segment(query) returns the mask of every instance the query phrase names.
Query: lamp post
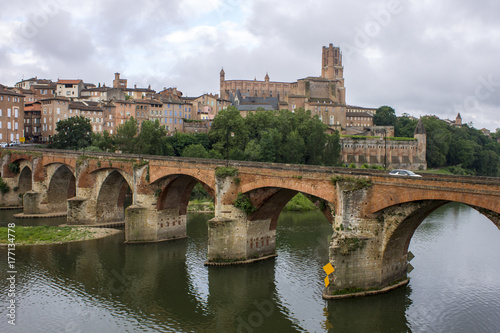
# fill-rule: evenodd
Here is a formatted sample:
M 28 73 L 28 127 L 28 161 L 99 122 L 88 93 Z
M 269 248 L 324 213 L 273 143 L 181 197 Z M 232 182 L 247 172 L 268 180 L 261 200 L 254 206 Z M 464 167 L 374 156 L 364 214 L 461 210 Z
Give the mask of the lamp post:
M 387 169 L 387 130 L 388 129 L 384 128 L 384 169 Z

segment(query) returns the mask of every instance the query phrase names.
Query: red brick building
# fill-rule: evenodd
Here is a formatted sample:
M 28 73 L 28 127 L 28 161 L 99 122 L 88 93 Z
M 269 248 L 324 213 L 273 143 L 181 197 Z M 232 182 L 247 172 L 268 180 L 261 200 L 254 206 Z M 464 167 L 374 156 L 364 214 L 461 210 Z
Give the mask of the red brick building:
M 0 86 L 0 142 L 7 142 L 24 140 L 24 95 L 17 93 L 13 90 L 1 85 Z

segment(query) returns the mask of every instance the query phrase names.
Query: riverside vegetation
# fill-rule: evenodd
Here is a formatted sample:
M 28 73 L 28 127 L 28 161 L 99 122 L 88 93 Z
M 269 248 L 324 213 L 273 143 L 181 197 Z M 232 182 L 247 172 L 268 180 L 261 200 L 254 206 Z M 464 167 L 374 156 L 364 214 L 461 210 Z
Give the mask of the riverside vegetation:
M 7 227 L 0 227 L 0 245 L 8 244 L 7 240 L 12 236 L 15 236 L 15 245 L 35 245 L 59 243 L 93 239 L 102 237 L 118 231 L 102 228 L 87 228 L 69 227 L 47 226 L 16 226 L 11 229 L 10 234 Z
M 331 134 L 326 133 L 327 126 L 316 116 L 312 117 L 311 112 L 300 109 L 293 112 L 288 110 L 274 111 L 260 110 L 243 118 L 235 107 L 230 107 L 221 111 L 213 120 L 211 129 L 208 134 L 202 133 L 191 134 L 183 133 L 168 136 L 164 126 L 158 121 L 143 121 L 140 126 L 135 119 L 131 118 L 118 127 L 115 134 L 111 135 L 107 132 L 92 134 L 92 128 L 88 119 L 81 117 L 74 117 L 57 122 L 57 133 L 54 137 L 51 146 L 55 148 L 74 149 L 84 149 L 88 151 L 101 151 L 170 156 L 240 160 L 281 163 L 336 166 L 340 161 L 340 136 L 338 132 Z M 429 169 L 441 169 L 454 174 L 490 176 L 497 177 L 500 172 L 500 129 L 488 137 L 468 123 L 460 127 L 455 127 L 433 116 L 425 116 L 422 120 L 427 133 L 427 161 Z M 394 126 L 396 138 L 387 139 L 412 140 L 417 121 L 406 114 L 398 118 L 393 108 L 385 105 L 377 109 L 373 124 L 383 126 Z

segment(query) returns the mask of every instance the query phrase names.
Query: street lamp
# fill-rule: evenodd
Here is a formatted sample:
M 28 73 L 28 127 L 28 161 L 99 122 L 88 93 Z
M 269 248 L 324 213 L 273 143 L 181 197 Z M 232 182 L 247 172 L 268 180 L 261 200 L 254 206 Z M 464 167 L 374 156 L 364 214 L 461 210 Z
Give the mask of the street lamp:
M 387 170 L 387 130 L 386 128 L 382 129 L 384 130 L 384 169 Z

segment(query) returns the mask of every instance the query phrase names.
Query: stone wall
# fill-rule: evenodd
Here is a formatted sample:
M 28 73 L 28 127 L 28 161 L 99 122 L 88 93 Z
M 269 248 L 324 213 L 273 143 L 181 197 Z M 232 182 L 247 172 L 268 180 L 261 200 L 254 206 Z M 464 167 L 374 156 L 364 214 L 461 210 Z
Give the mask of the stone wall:
M 404 141 L 395 141 L 388 139 L 381 138 L 365 139 L 341 138 L 341 158 L 343 163 L 348 165 L 354 163 L 358 169 L 364 164 L 373 165 L 386 166 L 386 169 L 396 169 L 423 170 L 427 169 L 427 162 L 421 159 L 422 155 L 420 151 L 423 147 L 418 140 Z

